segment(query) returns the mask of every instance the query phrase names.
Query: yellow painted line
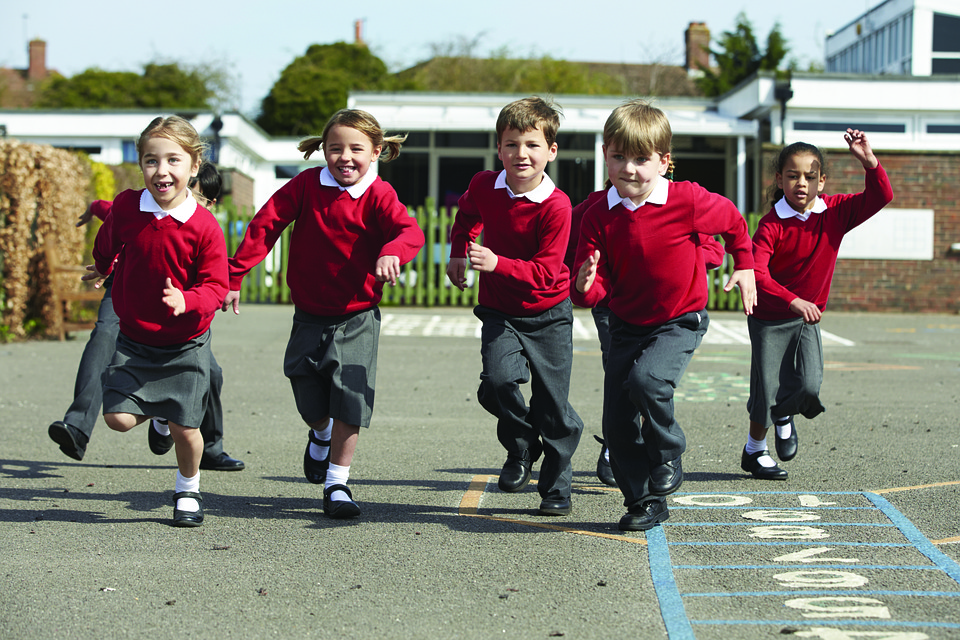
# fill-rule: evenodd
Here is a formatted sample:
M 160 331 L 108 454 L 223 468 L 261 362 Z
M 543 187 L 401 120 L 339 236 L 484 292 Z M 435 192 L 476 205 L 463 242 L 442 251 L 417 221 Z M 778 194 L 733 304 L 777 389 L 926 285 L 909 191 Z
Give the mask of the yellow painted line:
M 881 494 L 915 490 L 939 487 L 960 485 L 960 481 L 951 481 L 947 482 L 935 483 L 924 485 L 919 485 L 878 490 L 872 491 L 872 493 Z M 936 540 L 930 542 L 935 545 L 944 544 L 960 544 L 960 536 Z
M 458 511 L 461 516 L 481 518 L 494 521 L 528 526 L 562 532 L 620 541 L 643 545 L 647 544 L 646 540 L 619 535 L 589 531 L 552 524 L 479 514 L 479 503 L 488 483 L 498 479 L 498 476 L 490 475 L 478 475 L 473 477 L 467 490 L 461 500 Z M 607 487 L 601 489 L 613 491 L 614 489 Z M 535 480 L 530 482 L 535 484 Z
M 825 361 L 824 366 L 825 370 L 850 372 L 855 371 L 890 371 L 913 370 L 919 370 L 923 367 L 914 366 L 873 363 L 851 363 L 847 362 Z
M 871 491 L 872 493 L 881 494 L 899 492 L 947 486 L 960 485 L 960 481 L 948 481 L 950 482 L 945 482 L 922 485 L 876 490 Z

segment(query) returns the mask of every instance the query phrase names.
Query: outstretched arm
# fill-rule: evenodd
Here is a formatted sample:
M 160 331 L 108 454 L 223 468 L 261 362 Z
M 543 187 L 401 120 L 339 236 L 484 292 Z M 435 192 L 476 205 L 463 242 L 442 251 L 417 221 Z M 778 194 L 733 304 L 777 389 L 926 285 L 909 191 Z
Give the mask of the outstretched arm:
M 864 169 L 871 169 L 876 168 L 879 163 L 874 153 L 865 133 L 859 130 L 853 129 L 848 129 L 844 135 L 844 139 L 848 146 L 852 155 L 860 161 Z

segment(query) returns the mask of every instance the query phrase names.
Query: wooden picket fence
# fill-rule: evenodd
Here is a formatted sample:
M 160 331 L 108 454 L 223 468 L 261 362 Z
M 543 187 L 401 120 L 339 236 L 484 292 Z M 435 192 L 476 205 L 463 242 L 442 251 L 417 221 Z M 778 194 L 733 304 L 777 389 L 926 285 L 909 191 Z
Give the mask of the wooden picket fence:
M 426 237 L 425 245 L 413 260 L 404 266 L 397 287 L 384 286 L 381 306 L 452 307 L 473 307 L 478 303 L 479 281 L 477 272 L 468 269 L 468 287 L 463 291 L 451 285 L 445 274 L 450 253 L 449 231 L 456 213 L 456 208 L 437 207 L 429 198 L 424 205 L 408 209 L 411 216 L 415 217 Z M 252 270 L 244 280 L 241 291 L 241 303 L 291 303 L 290 292 L 285 279 L 292 226 L 285 230 L 270 255 Z M 742 308 L 738 291 L 724 292 L 723 287 L 734 270 L 728 255 L 722 267 L 708 273 L 708 310 L 737 310 Z M 239 209 L 227 204 L 225 233 L 228 255 L 232 255 L 241 242 L 247 225 L 255 212 L 251 209 Z M 748 221 L 751 233 L 755 230 L 759 215 L 749 214 Z

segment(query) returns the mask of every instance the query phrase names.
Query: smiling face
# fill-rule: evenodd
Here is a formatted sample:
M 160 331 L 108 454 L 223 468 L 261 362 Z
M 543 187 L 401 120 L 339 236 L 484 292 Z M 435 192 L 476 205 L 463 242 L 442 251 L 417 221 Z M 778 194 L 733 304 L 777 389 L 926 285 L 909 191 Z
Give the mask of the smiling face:
M 647 199 L 656 186 L 660 176 L 665 174 L 669 166 L 670 154 L 661 155 L 655 152 L 642 156 L 632 156 L 627 154 L 613 145 L 604 145 L 603 149 L 608 171 L 608 177 L 622 198 L 629 198 L 638 205 Z
M 323 144 L 323 152 L 330 172 L 341 186 L 348 187 L 359 183 L 366 174 L 372 163 L 378 159 L 382 149 L 380 146 L 374 146 L 367 135 L 356 129 L 342 125 L 334 125 L 328 132 Z
M 506 129 L 498 142 L 498 157 L 502 162 L 507 174 L 507 183 L 515 194 L 527 193 L 539 185 L 548 162 L 554 160 L 557 154 L 557 144 L 548 145 L 542 130 L 538 127 L 523 132 L 510 128 Z
M 152 136 L 143 143 L 140 164 L 146 187 L 161 208 L 166 211 L 177 207 L 186 200 L 190 179 L 198 173 L 200 162 L 198 157 L 195 161 L 186 150 L 177 143 L 167 138 L 159 136 Z
M 799 153 L 790 156 L 783 164 L 782 171 L 776 174 L 777 187 L 783 190 L 786 200 L 794 210 L 802 213 L 813 207 L 819 194 L 823 189 L 826 177 L 821 171 L 820 162 L 815 155 L 808 153 Z

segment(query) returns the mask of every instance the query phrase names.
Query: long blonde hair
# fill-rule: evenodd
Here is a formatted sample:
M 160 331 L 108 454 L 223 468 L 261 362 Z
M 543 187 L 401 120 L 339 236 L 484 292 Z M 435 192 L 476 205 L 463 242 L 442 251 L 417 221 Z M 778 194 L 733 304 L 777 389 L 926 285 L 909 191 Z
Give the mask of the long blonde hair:
M 355 129 L 368 137 L 374 147 L 383 147 L 379 159 L 383 162 L 388 162 L 399 156 L 402 144 L 407 138 L 406 134 L 387 137 L 376 118 L 367 112 L 355 109 L 341 109 L 334 114 L 325 126 L 321 135 L 306 138 L 298 144 L 298 150 L 304 153 L 304 158 L 309 159 L 312 154 L 321 149 L 327 138 L 329 132 L 333 126 L 339 125 Z

